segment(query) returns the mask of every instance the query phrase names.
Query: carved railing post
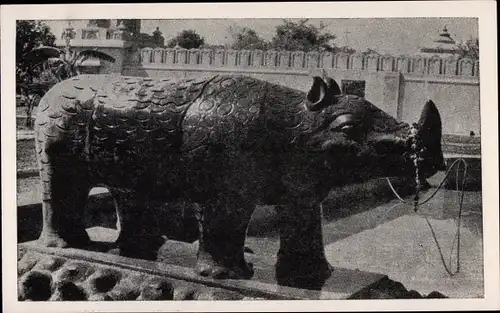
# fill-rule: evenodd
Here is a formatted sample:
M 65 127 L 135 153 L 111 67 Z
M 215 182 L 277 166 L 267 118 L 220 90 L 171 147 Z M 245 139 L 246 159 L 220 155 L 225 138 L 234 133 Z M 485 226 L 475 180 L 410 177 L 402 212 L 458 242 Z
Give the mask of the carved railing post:
M 151 63 L 152 57 L 152 49 L 147 47 L 141 50 L 141 62 L 144 63 L 148 64 Z
M 269 68 L 273 68 L 276 67 L 277 59 L 277 52 L 273 50 L 269 50 L 265 52 L 265 66 Z
M 237 51 L 232 49 L 230 49 L 226 51 L 226 64 L 225 62 L 226 67 L 230 67 L 231 68 L 236 67 L 237 63 Z
M 347 70 L 349 66 L 349 54 L 344 52 L 340 52 L 336 54 L 335 55 L 335 61 L 334 63 L 336 68 L 340 70 Z
M 362 54 L 353 54 L 350 56 L 350 60 L 349 64 L 351 65 L 351 69 L 359 71 L 364 70 L 364 58 Z
M 162 48 L 161 48 L 158 47 L 153 49 L 153 63 L 158 64 L 162 64 L 164 61 L 164 52 Z
M 277 55 L 277 63 L 280 68 L 282 68 L 286 69 L 290 68 L 290 55 L 291 55 L 290 51 L 279 51 Z
M 402 73 L 410 73 L 410 59 L 405 56 L 400 56 L 399 58 L 398 56 L 396 63 L 396 70 Z
M 314 52 L 308 52 L 306 55 L 306 64 L 307 68 L 319 68 L 320 66 L 320 56 L 318 52 Z
M 320 56 L 321 66 L 322 68 L 327 69 L 332 69 L 334 66 L 334 54 L 331 52 L 322 52 Z
M 200 64 L 206 67 L 210 66 L 212 63 L 212 50 L 208 49 L 203 49 L 201 52 L 201 57 Z
M 249 50 L 240 50 L 239 53 L 237 62 L 238 66 L 245 68 L 247 68 L 251 66 L 251 54 Z
M 412 68 L 413 72 L 417 74 L 424 74 L 425 72 L 425 60 L 426 59 L 420 56 L 416 56 L 412 61 L 413 61 Z
M 304 68 L 305 54 L 304 52 L 300 51 L 294 51 L 292 54 L 292 67 L 296 69 L 302 69 Z
M 375 72 L 378 71 L 379 67 L 378 62 L 379 64 L 379 55 L 375 54 L 370 54 L 366 56 L 365 55 L 366 69 L 371 72 Z
M 176 50 L 172 48 L 167 48 L 165 49 L 164 50 L 164 58 L 165 64 L 171 66 L 175 64 L 176 62 Z
M 447 59 L 443 60 L 443 66 L 444 74 L 448 76 L 457 76 L 458 60 L 457 58 L 452 56 Z
M 474 74 L 474 61 L 471 59 L 461 59 L 459 62 L 459 75 L 464 76 L 473 76 Z
M 252 50 L 251 53 L 251 66 L 259 68 L 263 66 L 264 60 L 264 52 L 261 50 Z
M 428 65 L 429 70 L 428 73 L 432 75 L 441 75 L 442 73 L 441 66 L 442 68 L 442 62 L 441 58 L 437 57 L 433 57 L 428 60 L 429 67 Z
M 190 49 L 189 52 L 189 64 L 193 66 L 197 66 L 199 64 L 200 54 L 200 50 L 198 49 Z
M 214 60 L 213 64 L 217 67 L 221 67 L 224 66 L 225 50 L 220 49 L 215 51 Z
M 390 56 L 391 55 L 386 55 L 381 58 L 381 71 L 389 72 L 393 72 L 394 70 L 394 57 Z
M 188 50 L 183 48 L 179 48 L 176 52 L 177 57 L 176 58 L 176 63 L 179 65 L 183 65 L 188 64 Z

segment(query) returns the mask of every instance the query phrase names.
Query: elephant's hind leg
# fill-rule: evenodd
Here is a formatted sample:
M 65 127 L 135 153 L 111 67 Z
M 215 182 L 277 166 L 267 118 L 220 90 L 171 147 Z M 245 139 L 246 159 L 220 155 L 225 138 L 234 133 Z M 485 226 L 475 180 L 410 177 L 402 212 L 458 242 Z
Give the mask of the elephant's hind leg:
M 251 263 L 246 262 L 244 255 L 244 247 L 247 229 L 253 210 L 255 206 L 238 200 L 232 201 L 225 199 L 225 201 L 216 203 L 212 205 L 203 205 L 201 214 L 199 214 L 201 230 L 197 263 L 196 270 L 200 275 L 216 278 L 241 279 L 248 279 L 252 277 L 254 272 L 253 267 Z
M 149 204 L 147 195 L 136 192 L 131 192 L 110 188 L 116 207 L 119 230 L 119 235 L 116 243 L 122 256 L 152 260 L 156 260 L 158 250 L 164 242 L 159 229 L 158 220 L 155 214 L 155 208 Z
M 41 168 L 42 198 L 43 229 L 37 243 L 50 247 L 81 247 L 87 245 L 90 241 L 87 233 L 85 229 L 84 216 L 84 212 L 90 187 L 85 168 L 68 162 L 68 167 L 62 162 L 57 162 L 57 164 L 42 164 Z

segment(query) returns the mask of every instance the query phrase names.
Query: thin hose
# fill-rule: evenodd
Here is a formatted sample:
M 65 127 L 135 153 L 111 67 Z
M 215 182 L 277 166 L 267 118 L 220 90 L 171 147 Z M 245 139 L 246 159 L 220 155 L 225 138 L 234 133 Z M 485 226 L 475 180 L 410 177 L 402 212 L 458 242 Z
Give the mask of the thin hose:
M 459 174 L 460 164 L 456 168 L 456 191 L 460 191 L 459 200 L 459 207 L 457 219 L 457 232 L 453 240 L 451 249 L 449 262 L 450 268 L 447 265 L 435 232 L 427 217 L 425 215 L 424 217 L 430 229 L 433 238 L 436 244 L 443 265 L 447 273 L 452 277 L 460 271 L 460 234 L 461 220 L 463 205 L 465 183 L 467 175 L 467 163 L 463 157 L 454 161 L 450 166 L 441 182 L 432 194 L 425 200 L 419 203 L 413 203 L 415 207 L 423 205 L 432 199 L 442 187 L 454 166 L 460 163 L 464 164 L 464 174 L 462 180 L 461 189 L 459 190 Z M 457 241 L 457 257 L 456 272 L 451 272 L 451 258 L 455 244 Z M 389 178 L 385 177 L 394 195 L 404 204 L 410 204 L 401 197 L 394 188 Z

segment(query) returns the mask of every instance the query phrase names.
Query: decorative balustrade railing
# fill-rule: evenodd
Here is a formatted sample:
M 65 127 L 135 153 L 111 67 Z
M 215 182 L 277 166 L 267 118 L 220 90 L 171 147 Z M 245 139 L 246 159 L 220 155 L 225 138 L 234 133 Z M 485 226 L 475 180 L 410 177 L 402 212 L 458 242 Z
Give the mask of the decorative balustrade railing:
M 419 56 L 397 56 L 373 54 L 371 55 L 340 53 L 322 52 L 282 51 L 238 50 L 185 49 L 171 48 L 144 48 L 132 53 L 138 54 L 131 58 L 146 66 L 192 66 L 212 68 L 259 68 L 301 70 L 316 68 L 365 71 L 370 72 L 396 72 L 425 75 L 437 75 L 475 77 L 479 77 L 479 61 L 471 59 L 461 59 L 454 57 L 446 58 Z

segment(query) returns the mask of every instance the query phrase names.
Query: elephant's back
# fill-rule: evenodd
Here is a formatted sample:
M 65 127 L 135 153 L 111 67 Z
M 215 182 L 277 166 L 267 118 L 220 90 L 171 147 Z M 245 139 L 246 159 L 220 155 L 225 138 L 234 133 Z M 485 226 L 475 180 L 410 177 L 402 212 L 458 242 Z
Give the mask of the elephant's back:
M 47 117 L 58 120 L 60 117 L 69 116 L 74 116 L 83 111 L 93 110 L 94 107 L 93 100 L 97 91 L 101 89 L 108 81 L 118 79 L 111 75 L 80 75 L 70 79 L 62 81 L 51 88 L 41 99 L 38 109 L 37 119 L 43 119 Z
M 35 123 L 35 131 L 37 151 L 42 164 L 48 158 L 79 157 L 84 155 L 85 149 L 85 141 L 87 137 L 87 126 L 95 107 L 94 102 L 95 94 L 107 82 L 117 77 L 110 75 L 81 75 L 61 82 L 52 87 L 42 98 L 38 106 L 38 110 Z M 57 153 L 50 153 L 54 150 L 50 147 L 57 143 L 58 148 Z

